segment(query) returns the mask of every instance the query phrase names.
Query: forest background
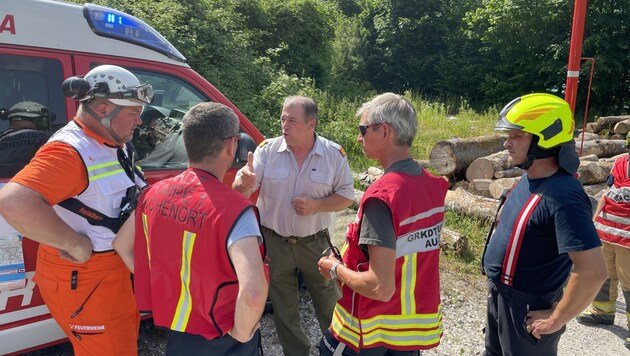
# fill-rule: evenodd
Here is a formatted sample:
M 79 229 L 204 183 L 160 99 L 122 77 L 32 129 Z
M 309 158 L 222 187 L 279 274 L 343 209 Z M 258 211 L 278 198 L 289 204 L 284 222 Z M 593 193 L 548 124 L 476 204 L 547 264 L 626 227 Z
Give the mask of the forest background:
M 558 0 L 92 0 L 97 3 L 132 14 L 153 26 L 183 53 L 192 67 L 220 90 L 269 138 L 280 134 L 279 115 L 283 100 L 287 95 L 304 94 L 314 97 L 320 106 L 318 132 L 344 145 L 353 169 L 363 169 L 373 163 L 365 159 L 356 140 L 358 119 L 353 116 L 360 104 L 378 93 L 389 91 L 407 95 L 419 112 L 419 134 L 413 149 L 416 159 L 427 159 L 434 142 L 453 136 L 470 136 L 491 132 L 497 110 L 513 98 L 530 92 L 552 92 L 562 97 L 566 76 L 574 1 Z M 588 4 L 583 50 L 583 56 L 595 58 L 596 63 L 589 108 L 590 116 L 618 115 L 628 111 L 630 96 L 626 95 L 630 82 L 630 0 L 591 0 Z M 581 71 L 576 118 L 582 120 L 590 67 L 584 64 Z

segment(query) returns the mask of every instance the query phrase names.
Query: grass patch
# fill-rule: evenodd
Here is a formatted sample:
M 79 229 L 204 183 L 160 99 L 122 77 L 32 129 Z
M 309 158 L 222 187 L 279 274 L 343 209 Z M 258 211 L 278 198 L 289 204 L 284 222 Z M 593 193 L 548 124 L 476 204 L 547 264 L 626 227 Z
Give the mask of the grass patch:
M 484 241 L 490 226 L 483 220 L 458 214 L 448 209 L 445 214 L 445 227 L 456 231 L 465 236 L 468 240 L 469 248 L 466 252 L 461 255 L 449 254 L 443 254 L 446 260 L 460 271 L 470 273 L 479 273 L 480 260 L 484 245 Z

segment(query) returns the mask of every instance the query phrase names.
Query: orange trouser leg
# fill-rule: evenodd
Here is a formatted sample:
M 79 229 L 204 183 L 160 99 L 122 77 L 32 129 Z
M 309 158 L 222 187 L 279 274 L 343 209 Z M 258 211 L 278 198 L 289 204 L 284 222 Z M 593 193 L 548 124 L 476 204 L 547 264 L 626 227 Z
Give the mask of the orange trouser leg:
M 72 343 L 75 355 L 113 355 L 117 356 L 128 355 L 137 355 L 137 342 L 140 318 L 133 293 L 129 270 L 124 265 L 119 256 L 113 252 L 94 254 L 90 260 L 83 264 L 74 264 L 57 256 L 54 249 L 40 245 L 38 253 L 35 281 L 53 317 L 66 334 Z

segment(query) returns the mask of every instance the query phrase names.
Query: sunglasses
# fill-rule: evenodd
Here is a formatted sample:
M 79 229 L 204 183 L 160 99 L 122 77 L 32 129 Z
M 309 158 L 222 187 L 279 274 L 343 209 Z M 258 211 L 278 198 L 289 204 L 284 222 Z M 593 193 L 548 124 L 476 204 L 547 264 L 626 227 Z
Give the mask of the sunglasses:
M 367 129 L 373 127 L 377 127 L 383 124 L 384 123 L 378 123 L 376 124 L 368 124 L 360 125 L 358 126 L 359 130 L 361 136 L 365 136 L 367 132 Z

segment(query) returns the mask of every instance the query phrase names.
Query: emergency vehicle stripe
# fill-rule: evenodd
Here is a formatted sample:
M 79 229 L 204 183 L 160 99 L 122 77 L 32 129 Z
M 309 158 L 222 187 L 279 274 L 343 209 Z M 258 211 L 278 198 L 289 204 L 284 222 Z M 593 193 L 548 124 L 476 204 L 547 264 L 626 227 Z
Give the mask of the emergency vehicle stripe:
M 143 230 L 145 238 L 147 253 L 148 265 L 150 271 L 151 269 L 151 254 L 149 241 L 148 222 L 147 214 L 143 213 L 142 214 Z
M 87 167 L 89 181 L 91 181 L 113 175 L 125 172 L 122 167 L 117 160 L 112 162 L 109 162 L 101 164 L 91 166 Z
M 399 226 L 402 226 L 416 222 L 418 220 L 422 219 L 427 218 L 435 214 L 444 212 L 444 206 L 441 206 L 434 208 L 416 215 L 408 218 L 400 222 Z
M 191 261 L 192 254 L 196 237 L 195 233 L 184 231 L 184 234 L 182 242 L 181 270 L 180 271 L 181 283 L 180 296 L 173 320 L 170 327 L 172 330 L 184 332 L 186 328 L 192 308 L 192 303 L 190 291 Z
M 517 216 L 507 248 L 503 263 L 503 266 L 501 278 L 501 283 L 511 286 L 513 285 L 513 281 L 515 269 L 522 242 L 522 238 L 524 234 L 527 223 L 536 206 L 541 199 L 541 196 L 537 194 L 532 194 L 523 208 Z
M 360 330 L 358 327 L 359 323 L 358 319 L 355 318 L 342 307 L 338 303 L 334 310 L 331 326 L 334 333 L 344 340 L 344 342 L 349 343 L 353 345 L 358 348 L 360 340 Z
M 400 303 L 403 316 L 404 315 L 415 314 L 416 310 L 416 303 L 415 296 L 416 282 L 417 262 L 418 254 L 414 253 L 409 255 L 405 255 L 403 258 L 401 281 L 401 286 Z
M 597 222 L 594 223 L 596 229 L 608 234 L 613 235 L 617 237 L 624 238 L 630 238 L 630 231 L 609 226 Z
M 605 212 L 601 212 L 599 216 L 600 217 L 605 220 L 625 225 L 630 225 L 630 218 L 624 217 Z

